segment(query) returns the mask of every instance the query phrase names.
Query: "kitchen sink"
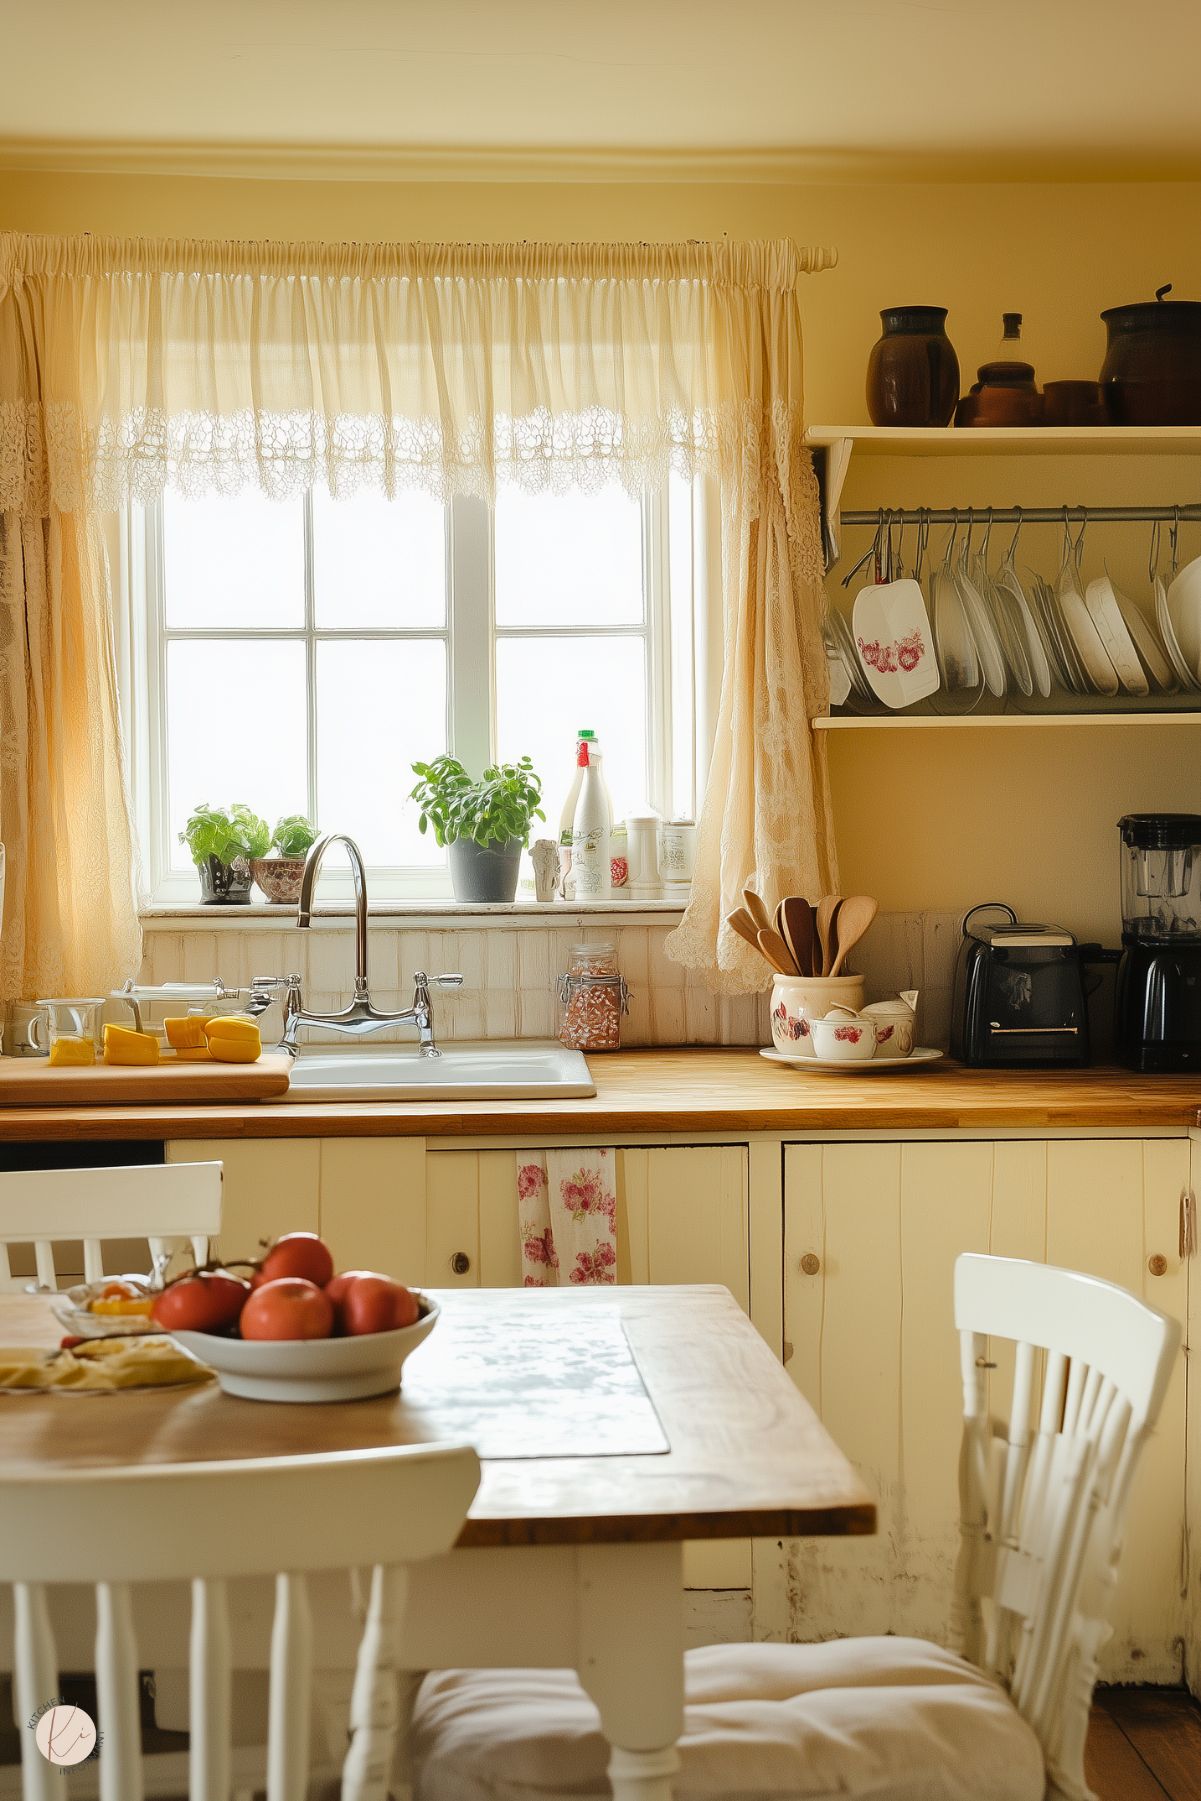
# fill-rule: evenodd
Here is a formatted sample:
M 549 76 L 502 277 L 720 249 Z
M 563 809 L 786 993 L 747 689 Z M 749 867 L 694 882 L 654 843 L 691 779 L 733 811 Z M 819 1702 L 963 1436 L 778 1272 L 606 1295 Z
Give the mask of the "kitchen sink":
M 292 1068 L 286 1100 L 294 1102 L 323 1101 L 455 1100 L 592 1097 L 597 1091 L 582 1053 L 554 1044 L 448 1045 L 437 1058 L 427 1058 L 407 1047 L 380 1046 L 374 1049 L 302 1049 Z

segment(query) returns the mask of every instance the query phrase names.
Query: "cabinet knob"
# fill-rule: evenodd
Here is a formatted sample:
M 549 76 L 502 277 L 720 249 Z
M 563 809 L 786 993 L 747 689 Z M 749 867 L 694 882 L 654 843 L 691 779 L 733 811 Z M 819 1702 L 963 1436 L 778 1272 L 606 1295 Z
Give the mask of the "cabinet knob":
M 811 1252 L 803 1255 L 800 1261 L 800 1267 L 803 1273 L 810 1276 L 816 1275 L 821 1269 L 820 1257 Z
M 1161 1277 L 1167 1273 L 1168 1263 L 1166 1256 L 1159 1254 L 1154 1254 L 1148 1260 L 1148 1270 L 1152 1276 Z
M 471 1265 L 469 1256 L 465 1252 L 457 1251 L 450 1257 L 450 1265 L 452 1272 L 458 1275 L 466 1274 L 470 1269 Z

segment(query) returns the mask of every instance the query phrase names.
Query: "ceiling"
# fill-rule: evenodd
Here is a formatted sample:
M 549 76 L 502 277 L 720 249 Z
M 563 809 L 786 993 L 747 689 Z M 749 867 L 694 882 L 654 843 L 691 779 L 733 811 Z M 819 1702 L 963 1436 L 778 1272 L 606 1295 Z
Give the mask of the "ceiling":
M 1188 0 L 806 0 L 278 0 L 0 0 L 5 72 L 0 107 L 0 166 L 361 175 L 569 176 L 586 174 L 968 178 L 1169 178 L 1201 175 L 1201 5 Z

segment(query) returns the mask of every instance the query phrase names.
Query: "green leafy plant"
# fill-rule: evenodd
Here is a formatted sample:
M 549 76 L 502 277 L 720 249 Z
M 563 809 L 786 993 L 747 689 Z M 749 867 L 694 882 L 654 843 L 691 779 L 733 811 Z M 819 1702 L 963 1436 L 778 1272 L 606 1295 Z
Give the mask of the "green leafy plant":
M 284 858 L 300 858 L 305 856 L 319 835 L 318 829 L 303 815 L 282 816 L 277 822 L 271 840 L 271 846 Z
M 463 837 L 484 846 L 506 844 L 515 839 L 527 843 L 532 820 L 546 818 L 541 808 L 541 781 L 527 755 L 517 763 L 488 766 L 479 780 L 474 780 L 457 758 L 443 754 L 429 763 L 415 762 L 411 768 L 421 778 L 410 794 L 420 808 L 419 829 L 423 833 L 432 828 L 438 846 L 448 845 Z
M 240 857 L 248 860 L 264 856 L 272 839 L 268 824 L 243 803 L 233 803 L 227 810 L 202 803 L 193 809 L 178 839 L 188 847 L 195 864 L 200 865 L 212 858 L 227 866 Z

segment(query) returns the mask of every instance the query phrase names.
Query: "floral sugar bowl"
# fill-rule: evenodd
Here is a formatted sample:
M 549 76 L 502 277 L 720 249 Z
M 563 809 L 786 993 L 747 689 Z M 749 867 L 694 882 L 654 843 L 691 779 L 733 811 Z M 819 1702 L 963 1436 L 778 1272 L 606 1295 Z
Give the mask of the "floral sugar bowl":
M 779 1051 L 793 1057 L 815 1055 L 810 1022 L 822 1018 L 834 1007 L 840 1005 L 857 1013 L 864 1005 L 864 980 L 862 976 L 809 977 L 776 975 L 771 993 L 770 1018 L 773 1045 Z
M 913 1052 L 915 1037 L 916 1008 L 919 991 L 909 990 L 892 999 L 873 1003 L 862 1009 L 863 1015 L 876 1023 L 878 1054 L 891 1057 L 907 1057 Z
M 568 970 L 560 980 L 559 992 L 562 1008 L 558 1038 L 566 1047 L 583 1051 L 615 1050 L 620 1048 L 622 1014 L 628 1011 L 629 989 L 618 968 L 615 946 L 611 943 L 577 944 L 571 953 Z

